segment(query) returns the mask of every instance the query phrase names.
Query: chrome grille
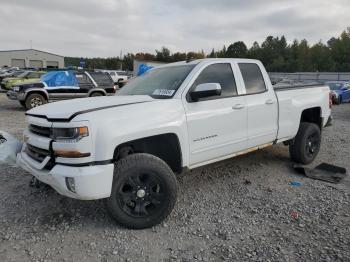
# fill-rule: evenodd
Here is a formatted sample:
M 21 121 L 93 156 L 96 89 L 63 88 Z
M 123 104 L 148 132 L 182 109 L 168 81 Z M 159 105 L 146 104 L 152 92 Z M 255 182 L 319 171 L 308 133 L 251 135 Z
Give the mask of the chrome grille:
M 36 147 L 29 144 L 27 144 L 26 151 L 26 152 L 30 157 L 39 162 L 43 162 L 44 159 L 48 156 L 50 156 L 50 152 L 47 150 Z

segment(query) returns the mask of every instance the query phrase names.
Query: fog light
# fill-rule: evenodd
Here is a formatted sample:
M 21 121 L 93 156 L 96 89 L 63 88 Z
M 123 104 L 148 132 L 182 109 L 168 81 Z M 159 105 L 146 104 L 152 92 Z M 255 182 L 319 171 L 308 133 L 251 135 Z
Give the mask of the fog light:
M 65 178 L 67 189 L 74 193 L 76 193 L 75 186 L 75 181 L 73 177 L 67 177 Z

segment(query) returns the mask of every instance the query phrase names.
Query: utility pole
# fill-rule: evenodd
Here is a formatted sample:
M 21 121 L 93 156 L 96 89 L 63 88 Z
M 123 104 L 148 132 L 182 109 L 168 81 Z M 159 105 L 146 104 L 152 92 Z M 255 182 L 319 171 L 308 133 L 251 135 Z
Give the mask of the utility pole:
M 122 49 L 120 52 L 120 62 L 121 60 L 120 66 L 120 70 L 123 70 L 122 55 Z

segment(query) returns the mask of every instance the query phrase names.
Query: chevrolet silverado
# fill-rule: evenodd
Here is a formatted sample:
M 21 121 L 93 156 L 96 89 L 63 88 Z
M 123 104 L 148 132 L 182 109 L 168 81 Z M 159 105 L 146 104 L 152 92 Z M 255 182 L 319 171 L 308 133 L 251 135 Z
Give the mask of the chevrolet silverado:
M 110 97 L 99 97 L 78 99 L 47 104 L 29 110 L 26 114 L 28 128 L 24 133 L 24 143 L 21 151 L 17 156 L 17 163 L 39 180 L 49 185 L 62 195 L 83 200 L 105 199 L 107 208 L 114 219 L 122 225 L 131 228 L 143 228 L 150 227 L 160 222 L 169 215 L 175 205 L 178 185 L 175 174 L 256 150 L 282 142 L 289 147 L 291 159 L 296 162 L 305 164 L 312 163 L 320 150 L 322 129 L 331 122 L 331 100 L 329 86 L 313 85 L 274 88 L 262 63 L 254 59 L 207 59 L 172 63 L 153 69 L 129 82 L 117 95 Z

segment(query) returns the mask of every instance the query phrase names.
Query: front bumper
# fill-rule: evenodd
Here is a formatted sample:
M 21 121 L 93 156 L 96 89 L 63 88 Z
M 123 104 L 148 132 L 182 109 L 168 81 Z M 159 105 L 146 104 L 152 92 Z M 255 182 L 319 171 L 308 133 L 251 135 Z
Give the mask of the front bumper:
M 38 163 L 30 157 L 23 151 L 17 155 L 17 164 L 22 168 L 34 176 L 40 181 L 49 185 L 62 195 L 73 198 L 83 200 L 92 200 L 110 197 L 111 192 L 113 177 L 114 164 L 96 165 L 80 167 L 76 167 L 58 164 L 57 164 L 50 170 L 44 169 L 44 165 L 38 165 Z M 67 176 L 68 177 L 74 178 L 75 186 L 75 192 L 70 191 L 67 186 L 66 181 Z
M 6 93 L 8 98 L 12 100 L 24 101 L 24 95 L 25 97 L 24 93 L 14 92 L 16 91 L 11 90 Z

